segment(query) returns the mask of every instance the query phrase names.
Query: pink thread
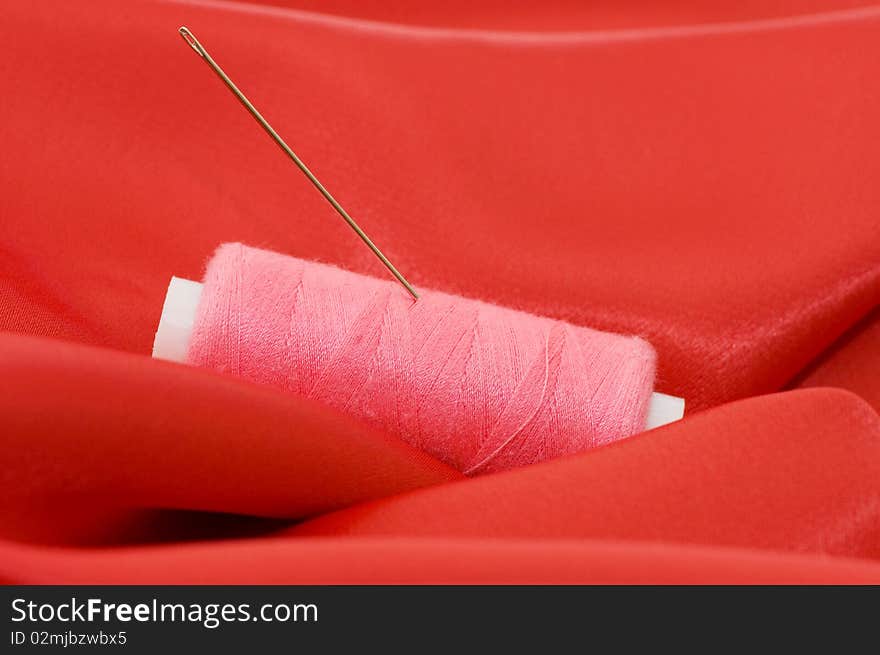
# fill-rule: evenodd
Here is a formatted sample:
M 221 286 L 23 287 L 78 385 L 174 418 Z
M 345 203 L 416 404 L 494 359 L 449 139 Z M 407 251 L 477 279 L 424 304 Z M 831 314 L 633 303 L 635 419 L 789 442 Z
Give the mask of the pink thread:
M 237 244 L 223 244 L 209 263 L 188 357 L 190 363 L 230 373 L 306 396 L 365 420 L 469 474 L 506 469 L 596 447 L 641 432 L 654 379 L 655 354 L 650 344 L 638 338 L 606 333 L 447 294 L 421 289 L 421 298 L 415 303 L 399 284 Z

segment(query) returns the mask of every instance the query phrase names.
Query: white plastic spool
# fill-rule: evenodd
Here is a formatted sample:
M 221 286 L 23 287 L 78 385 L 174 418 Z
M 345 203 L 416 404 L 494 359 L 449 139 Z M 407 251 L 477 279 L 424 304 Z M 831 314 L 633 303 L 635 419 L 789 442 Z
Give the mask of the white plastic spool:
M 176 362 L 185 363 L 191 335 L 199 302 L 203 287 L 201 283 L 176 277 L 172 277 L 169 285 L 154 342 L 152 354 L 154 358 Z M 682 398 L 655 392 L 651 397 L 644 429 L 649 430 L 682 419 L 686 401 Z

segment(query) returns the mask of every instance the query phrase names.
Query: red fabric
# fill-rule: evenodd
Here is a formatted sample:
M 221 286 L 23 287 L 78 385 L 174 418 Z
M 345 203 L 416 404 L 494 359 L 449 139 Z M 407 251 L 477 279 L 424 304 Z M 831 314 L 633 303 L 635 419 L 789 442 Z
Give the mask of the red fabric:
M 306 522 L 291 531 L 298 535 L 350 535 L 485 536 L 508 538 L 593 538 L 700 543 L 880 558 L 880 418 L 867 404 L 846 391 L 823 389 L 765 396 L 727 405 L 595 451 L 503 473 L 366 503 Z
M 438 3 L 404 14 L 403 4 L 58 1 L 0 2 L 0 71 L 6 90 L 0 111 L 0 416 L 0 578 L 11 581 L 237 580 L 357 581 L 771 581 L 877 581 L 879 431 L 874 408 L 878 408 L 876 307 L 880 298 L 880 161 L 879 8 L 855 2 L 695 3 L 549 3 L 500 11 L 500 3 Z M 273 145 L 175 32 L 185 23 L 412 282 L 603 329 L 642 335 L 659 350 L 659 390 L 687 397 L 689 416 L 681 423 L 593 453 L 474 481 L 454 482 L 457 474 L 410 448 L 293 397 L 147 357 L 170 274 L 197 279 L 218 242 L 239 241 L 384 277 L 383 268 Z M 830 385 L 850 389 L 863 398 L 824 389 L 775 394 L 785 387 Z M 296 561 L 314 577 L 296 578 Z M 292 527 L 291 521 L 339 510 Z
M 796 387 L 834 386 L 844 387 L 857 393 L 864 399 L 873 405 L 875 409 L 880 409 L 880 377 L 877 373 L 877 364 L 880 360 L 880 310 L 874 310 L 871 314 L 843 336 L 796 379 Z
M 751 584 L 880 584 L 880 564 L 871 561 L 744 550 L 630 542 L 532 540 L 306 539 L 267 538 L 186 544 L 79 549 L 0 543 L 0 583 L 82 584 L 100 581 L 109 584 L 379 584 L 680 584 L 684 583 Z
M 145 525 L 155 530 L 156 522 L 143 524 L 130 520 L 129 513 L 150 509 L 187 509 L 269 517 L 300 518 L 362 501 L 461 478 L 460 474 L 399 440 L 383 436 L 307 400 L 286 395 L 198 369 L 157 362 L 145 357 L 10 335 L 0 340 L 4 375 L 0 380 L 0 413 L 4 418 L 4 438 L 0 444 L 0 459 L 4 464 L 4 513 L 15 518 L 6 521 L 5 534 L 53 541 L 123 539 L 134 528 L 138 539 L 146 538 Z

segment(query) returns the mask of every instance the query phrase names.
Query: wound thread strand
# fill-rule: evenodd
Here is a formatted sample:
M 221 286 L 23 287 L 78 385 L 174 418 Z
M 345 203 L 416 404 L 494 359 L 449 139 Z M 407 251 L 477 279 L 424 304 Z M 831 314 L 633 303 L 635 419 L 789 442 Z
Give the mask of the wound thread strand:
M 607 333 L 427 289 L 416 303 L 396 283 L 237 244 L 222 244 L 209 263 L 188 353 L 188 362 L 303 395 L 354 416 L 421 449 L 467 474 L 479 474 L 511 468 L 603 445 L 641 431 L 654 381 L 656 355 L 651 345 L 639 338 Z

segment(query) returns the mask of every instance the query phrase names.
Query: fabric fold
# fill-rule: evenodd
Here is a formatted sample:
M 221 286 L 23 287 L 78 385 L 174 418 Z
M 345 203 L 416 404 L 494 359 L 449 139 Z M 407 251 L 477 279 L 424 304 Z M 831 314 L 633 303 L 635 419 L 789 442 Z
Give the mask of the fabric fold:
M 149 358 L 43 339 L 2 334 L 0 340 L 0 414 L 3 424 L 0 454 L 2 473 L 0 530 L 5 536 L 53 540 L 96 540 L 91 530 L 109 540 L 125 539 L 125 534 L 114 534 L 115 523 L 124 531 L 133 529 L 125 514 L 145 510 L 194 510 L 294 520 L 365 500 L 460 478 L 460 474 L 403 442 L 372 431 L 313 402 L 198 369 L 155 361 Z

